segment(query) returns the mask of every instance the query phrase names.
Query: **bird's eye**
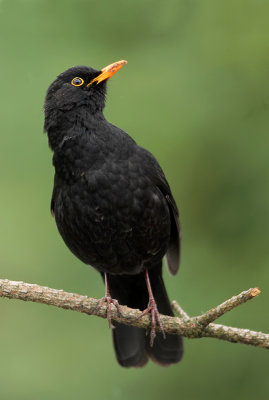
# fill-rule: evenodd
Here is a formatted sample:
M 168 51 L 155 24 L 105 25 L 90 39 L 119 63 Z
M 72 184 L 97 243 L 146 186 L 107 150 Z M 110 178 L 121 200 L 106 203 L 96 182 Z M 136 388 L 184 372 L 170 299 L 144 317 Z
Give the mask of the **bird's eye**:
M 82 78 L 76 77 L 71 81 L 71 84 L 75 86 L 79 86 L 83 85 L 84 81 Z

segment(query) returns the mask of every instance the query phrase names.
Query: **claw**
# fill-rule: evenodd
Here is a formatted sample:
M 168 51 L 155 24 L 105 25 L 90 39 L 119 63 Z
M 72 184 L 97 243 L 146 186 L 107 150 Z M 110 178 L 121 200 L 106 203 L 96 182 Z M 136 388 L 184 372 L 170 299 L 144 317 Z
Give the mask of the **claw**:
M 111 315 L 111 304 L 113 304 L 116 308 L 119 314 L 121 314 L 121 311 L 120 306 L 117 300 L 112 298 L 110 295 L 108 278 L 108 274 L 106 273 L 104 273 L 105 283 L 105 295 L 104 297 L 100 299 L 99 303 L 98 308 L 100 308 L 105 304 L 103 303 L 107 303 L 107 318 L 109 326 L 109 328 L 114 328 L 114 325 L 112 324 Z
M 160 318 L 160 314 L 158 310 L 157 305 L 154 299 L 155 298 L 150 298 L 147 308 L 139 315 L 137 319 L 138 319 L 145 315 L 150 313 L 151 315 L 151 321 L 150 340 L 150 346 L 153 347 L 155 336 L 156 338 L 156 326 L 158 325 L 162 333 L 164 340 L 166 337 L 162 323 Z
M 114 328 L 114 326 L 111 319 L 111 304 L 113 304 L 116 308 L 119 314 L 121 314 L 121 311 L 120 306 L 117 300 L 112 298 L 110 297 L 112 296 L 103 296 L 105 297 L 101 298 L 99 303 L 98 308 L 101 308 L 106 302 L 107 304 L 107 317 L 109 328 Z

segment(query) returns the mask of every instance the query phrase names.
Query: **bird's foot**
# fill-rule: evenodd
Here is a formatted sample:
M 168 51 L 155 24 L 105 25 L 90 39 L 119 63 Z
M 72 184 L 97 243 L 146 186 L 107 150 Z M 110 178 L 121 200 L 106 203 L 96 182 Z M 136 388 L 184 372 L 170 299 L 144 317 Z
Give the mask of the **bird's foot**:
M 160 314 L 157 307 L 156 301 L 152 297 L 149 301 L 147 308 L 139 315 L 137 319 L 141 318 L 143 316 L 150 313 L 151 315 L 151 321 L 150 340 L 150 346 L 153 347 L 155 336 L 156 338 L 156 326 L 158 325 L 162 333 L 164 340 L 165 338 L 165 332 L 160 318 Z
M 121 311 L 120 306 L 117 300 L 112 298 L 111 296 L 104 296 L 104 297 L 100 299 L 99 303 L 98 308 L 101 308 L 106 302 L 107 304 L 107 316 L 108 324 L 110 328 L 114 328 L 114 325 L 112 324 L 111 315 L 111 304 L 113 304 L 116 308 L 118 313 L 121 314 Z

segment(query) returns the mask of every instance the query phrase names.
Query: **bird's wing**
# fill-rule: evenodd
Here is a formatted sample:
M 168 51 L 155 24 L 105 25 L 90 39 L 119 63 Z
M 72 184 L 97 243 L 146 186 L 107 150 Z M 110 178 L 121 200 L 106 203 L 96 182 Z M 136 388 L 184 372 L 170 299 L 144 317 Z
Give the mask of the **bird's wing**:
M 57 178 L 55 174 L 54 179 L 54 184 L 52 196 L 50 206 L 51 215 L 54 217 L 55 217 L 55 201 L 57 189 Z
M 168 203 L 169 207 L 171 222 L 171 231 L 169 245 L 166 255 L 167 262 L 168 268 L 171 274 L 174 275 L 176 274 L 179 268 L 180 258 L 180 248 L 181 234 L 179 218 L 178 210 L 175 202 L 173 198 L 172 194 L 165 196 Z
M 157 161 L 149 151 L 143 149 L 148 160 L 148 164 L 149 170 L 147 171 L 153 179 L 153 183 L 157 186 L 165 198 L 169 207 L 171 227 L 170 239 L 168 249 L 166 255 L 167 264 L 169 272 L 173 275 L 175 275 L 179 269 L 180 255 L 180 249 L 181 233 L 178 208 L 174 199 L 169 185 L 162 170 Z
M 50 209 L 52 217 L 55 217 L 54 206 L 55 206 L 54 201 L 53 195 L 52 197 L 50 207 Z

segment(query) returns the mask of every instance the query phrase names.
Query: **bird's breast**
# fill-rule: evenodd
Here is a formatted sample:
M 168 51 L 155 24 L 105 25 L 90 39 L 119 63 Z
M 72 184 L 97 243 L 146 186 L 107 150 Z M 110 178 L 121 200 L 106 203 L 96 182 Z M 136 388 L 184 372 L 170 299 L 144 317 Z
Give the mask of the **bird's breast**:
M 65 148 L 61 153 L 55 154 L 54 163 L 56 172 L 55 187 L 54 209 L 57 226 L 67 245 L 81 260 L 98 268 L 115 273 L 119 268 L 127 273 L 128 267 L 131 273 L 142 267 L 143 263 L 155 257 L 159 261 L 166 251 L 169 238 L 170 226 L 170 220 L 168 206 L 163 196 L 152 181 L 152 177 L 145 171 L 145 166 L 138 153 L 129 151 L 111 146 L 97 146 L 89 148 L 86 143 L 85 147 L 80 145 Z

